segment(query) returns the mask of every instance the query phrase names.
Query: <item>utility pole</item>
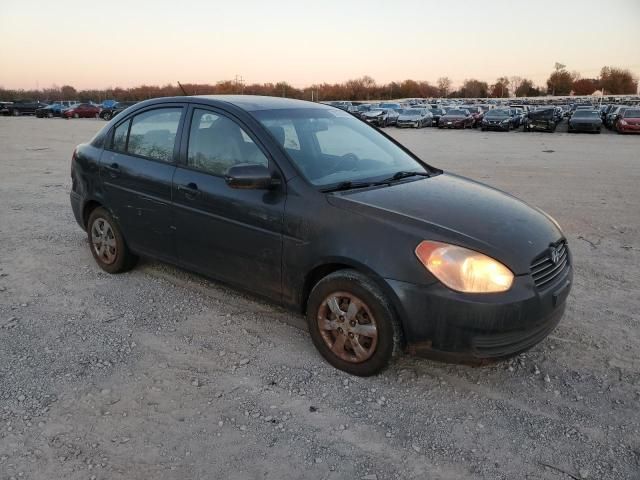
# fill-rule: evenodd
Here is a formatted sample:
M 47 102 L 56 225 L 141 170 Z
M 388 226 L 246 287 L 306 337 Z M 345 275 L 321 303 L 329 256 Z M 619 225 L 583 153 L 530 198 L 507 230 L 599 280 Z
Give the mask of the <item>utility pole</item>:
M 244 80 L 242 76 L 237 74 L 235 76 L 235 89 L 237 94 L 239 89 L 238 87 L 240 87 L 240 93 L 244 95 Z

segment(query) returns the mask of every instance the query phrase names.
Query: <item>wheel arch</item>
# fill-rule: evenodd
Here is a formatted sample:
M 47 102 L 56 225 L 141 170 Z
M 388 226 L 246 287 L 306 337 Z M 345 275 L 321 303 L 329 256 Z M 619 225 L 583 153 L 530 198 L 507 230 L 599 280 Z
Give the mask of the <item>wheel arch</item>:
M 386 281 L 376 272 L 368 266 L 349 258 L 337 257 L 332 257 L 316 264 L 304 277 L 303 287 L 301 291 L 299 305 L 301 314 L 306 314 L 308 300 L 313 287 L 320 281 L 327 276 L 339 270 L 354 270 L 365 275 L 377 285 L 385 296 L 393 310 L 393 312 L 404 331 L 404 311 L 397 296 L 394 291 Z
M 83 206 L 82 213 L 82 219 L 85 230 L 88 228 L 88 221 L 91 214 L 95 209 L 99 207 L 103 207 L 103 204 L 98 201 L 94 199 L 92 199 L 85 202 Z

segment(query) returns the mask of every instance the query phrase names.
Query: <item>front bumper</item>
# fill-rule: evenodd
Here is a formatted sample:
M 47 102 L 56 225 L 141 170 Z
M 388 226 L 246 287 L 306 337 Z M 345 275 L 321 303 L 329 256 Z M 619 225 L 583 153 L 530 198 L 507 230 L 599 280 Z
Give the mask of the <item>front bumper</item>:
M 377 118 L 365 118 L 365 120 L 367 123 L 379 126 L 385 123 L 384 120 L 385 119 Z
M 596 132 L 601 130 L 601 125 L 595 124 L 581 124 L 579 123 L 575 124 L 575 123 L 569 125 L 569 131 L 576 132 Z
M 399 128 L 417 128 L 419 123 L 420 122 L 414 121 L 397 121 L 395 125 Z
M 640 125 L 633 125 L 629 124 L 625 125 L 618 124 L 617 129 L 619 132 L 624 133 L 640 133 Z
M 551 132 L 555 128 L 555 124 L 548 122 L 543 122 L 530 122 L 526 125 L 526 129 L 530 130 Z
M 536 288 L 530 275 L 517 276 L 510 291 L 500 294 L 464 294 L 452 291 L 439 283 L 428 286 L 422 286 L 394 280 L 387 280 L 398 301 L 396 306 L 402 320 L 409 353 L 440 360 L 467 363 L 481 363 L 491 359 L 499 359 L 514 355 L 533 347 L 551 333 L 563 316 L 565 305 L 573 280 L 573 270 L 571 265 L 551 285 L 540 291 Z
M 505 131 L 509 131 L 510 124 L 501 124 L 503 123 L 496 124 L 490 123 L 484 124 L 485 123 L 481 124 L 481 128 L 485 129 L 486 130 Z
M 440 128 L 444 128 L 455 129 L 462 128 L 466 124 L 462 121 L 449 121 L 445 120 L 443 121 L 441 120 L 438 125 Z

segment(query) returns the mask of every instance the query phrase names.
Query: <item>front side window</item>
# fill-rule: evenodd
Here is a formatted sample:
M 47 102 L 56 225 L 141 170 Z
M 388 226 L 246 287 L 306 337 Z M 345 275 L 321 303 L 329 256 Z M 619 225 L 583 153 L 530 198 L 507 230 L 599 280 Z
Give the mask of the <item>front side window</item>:
M 242 164 L 256 164 L 268 166 L 268 159 L 245 131 L 234 121 L 226 117 L 210 111 L 201 109 L 194 109 L 190 131 L 188 149 L 188 165 L 215 175 L 224 175 L 231 166 Z
M 349 114 L 331 109 L 312 108 L 261 110 L 251 112 L 285 149 L 292 161 L 311 184 L 323 187 L 346 181 L 366 181 L 386 178 L 399 171 L 427 172 L 427 168 L 373 128 Z M 296 143 L 300 148 L 292 148 L 287 145 L 287 135 L 282 133 L 292 129 L 295 131 Z
M 176 136 L 182 111 L 182 108 L 158 108 L 134 116 L 132 120 L 127 147 L 127 152 L 131 154 L 166 162 L 172 162 Z

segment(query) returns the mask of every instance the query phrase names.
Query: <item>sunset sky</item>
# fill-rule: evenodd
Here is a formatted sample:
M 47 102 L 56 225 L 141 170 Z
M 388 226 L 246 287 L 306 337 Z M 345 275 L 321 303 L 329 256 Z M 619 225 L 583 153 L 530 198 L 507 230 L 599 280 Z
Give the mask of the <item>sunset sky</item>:
M 297 87 L 323 82 L 337 82 L 368 74 L 381 83 L 409 78 L 434 82 L 441 76 L 449 76 L 456 86 L 471 77 L 490 82 L 502 75 L 520 75 L 542 85 L 557 61 L 587 77 L 597 76 L 603 64 L 628 68 L 637 76 L 640 72 L 640 0 L 523 1 L 331 0 L 316 1 L 290 0 L 200 0 L 111 0 L 99 2 L 88 0 L 0 0 L 0 86 L 7 88 L 30 88 L 69 84 L 79 88 L 129 87 L 142 84 L 189 83 L 213 83 L 242 75 L 246 83 L 287 81 Z

